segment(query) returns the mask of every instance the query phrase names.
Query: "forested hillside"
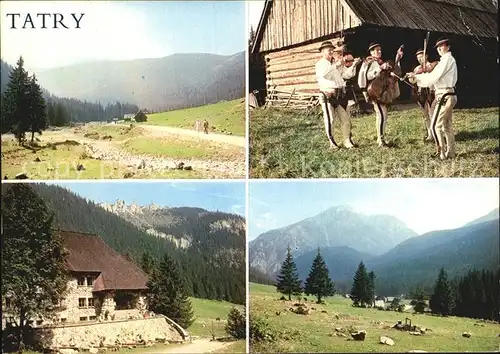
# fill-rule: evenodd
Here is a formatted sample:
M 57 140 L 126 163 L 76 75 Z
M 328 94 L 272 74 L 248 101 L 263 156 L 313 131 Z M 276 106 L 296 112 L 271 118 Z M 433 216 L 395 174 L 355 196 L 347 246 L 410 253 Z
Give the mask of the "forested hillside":
M 174 243 L 164 238 L 152 235 L 120 217 L 102 208 L 93 202 L 85 199 L 61 187 L 43 184 L 32 184 L 33 188 L 45 201 L 50 209 L 54 212 L 55 218 L 54 226 L 64 230 L 94 233 L 100 235 L 107 244 L 120 253 L 130 257 L 139 264 L 144 252 L 148 252 L 158 261 L 167 252 L 180 263 L 189 294 L 194 297 L 225 300 L 235 303 L 243 304 L 245 300 L 245 231 L 237 229 L 234 233 L 219 230 L 210 232 L 210 225 L 214 220 L 237 219 L 245 220 L 239 216 L 221 213 L 213 213 L 204 211 L 205 217 L 198 218 L 198 223 L 183 227 L 179 225 L 171 233 L 182 233 L 178 236 L 188 234 L 196 241 L 191 247 L 181 248 Z M 10 185 L 2 185 L 2 191 L 7 189 Z

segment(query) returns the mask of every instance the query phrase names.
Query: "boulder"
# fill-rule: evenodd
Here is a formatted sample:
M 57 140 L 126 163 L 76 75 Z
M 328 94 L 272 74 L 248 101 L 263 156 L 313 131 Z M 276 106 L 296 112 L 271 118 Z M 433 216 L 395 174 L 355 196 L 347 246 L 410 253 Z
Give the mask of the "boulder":
M 412 331 L 408 333 L 411 335 L 413 335 L 420 336 L 422 334 L 419 330 L 418 332 L 416 331 Z
M 351 333 L 352 338 L 357 341 L 364 341 L 366 336 L 366 332 L 365 330 L 361 330 L 356 332 Z
M 381 336 L 380 339 L 380 343 L 383 344 L 390 345 L 388 346 L 393 346 L 395 344 L 393 340 L 394 339 L 388 338 L 390 337 Z
M 28 179 L 28 177 L 26 173 L 20 173 L 16 175 L 15 178 L 16 179 Z
M 407 353 L 427 353 L 427 351 L 421 350 L 411 350 Z
M 97 354 L 99 352 L 98 348 L 90 348 L 89 351 L 91 354 Z
M 466 338 L 470 338 L 471 337 L 471 333 L 469 332 L 465 332 L 461 335 Z

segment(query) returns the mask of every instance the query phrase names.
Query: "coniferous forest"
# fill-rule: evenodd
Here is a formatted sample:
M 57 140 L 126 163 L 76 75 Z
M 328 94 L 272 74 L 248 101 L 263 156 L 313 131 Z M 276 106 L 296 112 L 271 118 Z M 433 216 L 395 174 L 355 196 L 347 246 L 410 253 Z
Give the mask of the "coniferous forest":
M 58 126 L 95 121 L 110 121 L 114 118 L 122 118 L 125 114 L 138 112 L 139 106 L 125 102 L 118 102 L 104 106 L 100 103 L 83 101 L 75 98 L 58 97 L 51 94 L 39 85 L 35 74 L 27 72 L 24 67 L 24 61 L 21 57 L 14 69 L 2 60 L 1 64 L 2 122 L 2 133 L 12 132 L 21 140 L 25 139 L 23 133 L 39 133 L 51 126 Z
M 217 219 L 238 219 L 245 221 L 241 216 L 229 214 L 207 212 L 203 218 L 199 218 L 197 224 L 188 223 L 185 227 L 177 225 L 175 230 L 169 230 L 175 236 L 191 235 L 192 241 L 191 246 L 186 248 L 178 248 L 174 242 L 167 239 L 151 235 L 116 215 L 105 210 L 91 201 L 84 199 L 64 188 L 42 184 L 30 184 L 35 191 L 44 201 L 55 216 L 54 226 L 62 230 L 84 232 L 98 234 L 111 247 L 121 254 L 130 258 L 140 265 L 144 254 L 148 254 L 154 261 L 158 262 L 162 260 L 166 254 L 177 262 L 180 266 L 188 295 L 200 298 L 223 300 L 242 305 L 245 301 L 245 232 L 240 230 L 232 234 L 228 231 L 208 232 L 210 223 Z M 2 185 L 2 194 L 11 186 Z

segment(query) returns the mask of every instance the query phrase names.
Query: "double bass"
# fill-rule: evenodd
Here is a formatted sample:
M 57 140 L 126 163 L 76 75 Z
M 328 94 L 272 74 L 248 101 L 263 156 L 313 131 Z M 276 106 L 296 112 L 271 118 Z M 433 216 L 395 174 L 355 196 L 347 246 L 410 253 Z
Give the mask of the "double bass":
M 400 91 L 398 82 L 398 78 L 392 75 L 396 68 L 395 61 L 387 61 L 388 68 L 381 70 L 380 74 L 371 81 L 370 83 L 366 77 L 366 82 L 369 82 L 367 86 L 367 94 L 370 99 L 386 105 L 392 103 L 395 99 L 399 97 Z M 370 62 L 368 68 L 366 71 L 368 74 L 369 67 L 372 66 Z M 404 47 L 403 45 L 399 49 L 400 52 Z

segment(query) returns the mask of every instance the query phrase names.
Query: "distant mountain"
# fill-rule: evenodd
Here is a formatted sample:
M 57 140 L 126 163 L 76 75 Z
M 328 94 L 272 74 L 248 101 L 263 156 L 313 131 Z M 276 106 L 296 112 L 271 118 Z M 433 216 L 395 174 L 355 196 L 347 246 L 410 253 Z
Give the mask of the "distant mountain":
M 380 257 L 367 261 L 367 267 L 374 269 L 378 279 L 378 287 L 382 295 L 408 291 L 411 287 L 420 284 L 431 286 L 436 280 L 438 271 L 443 266 L 451 277 L 463 275 L 470 269 L 496 269 L 500 263 L 500 246 L 499 219 L 468 225 L 454 230 L 434 231 L 406 241 Z
M 341 206 L 331 208 L 318 215 L 279 229 L 272 230 L 262 234 L 254 240 L 249 243 L 249 257 L 250 265 L 269 275 L 275 275 L 285 255 L 287 246 L 290 245 L 295 258 L 314 250 L 318 247 L 324 249 L 331 247 L 338 247 L 345 246 L 359 252 L 375 255 L 380 255 L 406 240 L 417 235 L 414 231 L 410 230 L 406 225 L 394 217 L 386 215 L 377 215 L 369 216 L 354 212 L 351 208 Z
M 238 215 L 219 212 L 213 212 L 198 208 L 185 207 L 181 208 L 163 208 L 155 205 L 145 206 L 126 205 L 120 201 L 114 204 L 100 205 L 85 199 L 62 187 L 43 184 L 30 184 L 55 215 L 55 227 L 63 230 L 94 233 L 102 237 L 108 245 L 121 254 L 129 254 L 138 264 L 143 252 L 148 252 L 159 261 L 166 252 L 180 263 L 190 295 L 202 298 L 219 299 L 242 304 L 245 300 L 245 219 Z M 11 188 L 12 184 L 2 184 L 2 194 Z M 140 218 L 144 220 L 142 224 L 136 221 Z M 187 243 L 181 240 L 190 240 Z
M 342 246 L 340 247 L 335 247 L 321 248 L 321 254 L 327 264 L 331 278 L 337 280 L 351 280 L 360 262 L 362 261 L 366 262 L 374 258 L 372 255 L 359 252 L 349 247 Z M 314 258 L 317 256 L 317 249 L 303 254 L 295 259 L 299 274 L 300 279 L 305 280 L 307 277 Z
M 226 56 L 202 53 L 176 54 L 156 59 L 140 59 L 124 61 L 105 61 L 84 63 L 41 71 L 37 73 L 40 83 L 53 94 L 66 97 L 74 97 L 82 100 L 97 101 L 104 103 L 129 102 L 148 109 L 155 110 L 175 109 L 217 102 L 221 100 L 230 100 L 245 96 L 245 53 L 241 52 L 234 55 Z
M 468 226 L 484 222 L 486 221 L 495 220 L 499 219 L 500 215 L 500 211 L 499 208 L 496 208 L 489 213 L 483 216 L 464 225 L 464 226 Z

